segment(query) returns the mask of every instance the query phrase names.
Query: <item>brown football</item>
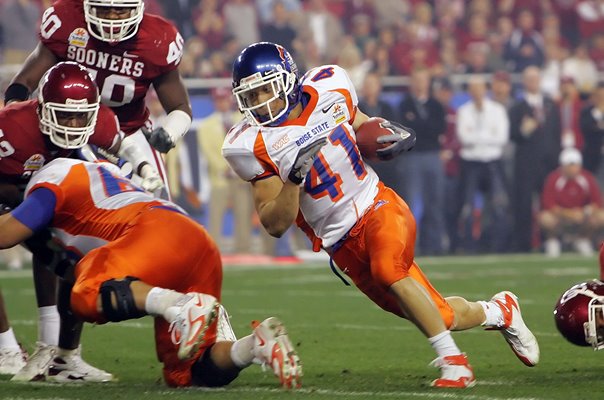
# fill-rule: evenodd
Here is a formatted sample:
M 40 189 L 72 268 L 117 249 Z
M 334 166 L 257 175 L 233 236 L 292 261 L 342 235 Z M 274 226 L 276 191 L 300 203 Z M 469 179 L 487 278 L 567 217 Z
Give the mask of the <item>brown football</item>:
M 373 161 L 379 161 L 376 151 L 381 148 L 387 147 L 390 144 L 381 144 L 376 141 L 378 137 L 394 133 L 390 130 L 382 127 L 381 123 L 385 121 L 382 117 L 371 117 L 358 128 L 356 132 L 356 137 L 357 145 L 363 158 Z

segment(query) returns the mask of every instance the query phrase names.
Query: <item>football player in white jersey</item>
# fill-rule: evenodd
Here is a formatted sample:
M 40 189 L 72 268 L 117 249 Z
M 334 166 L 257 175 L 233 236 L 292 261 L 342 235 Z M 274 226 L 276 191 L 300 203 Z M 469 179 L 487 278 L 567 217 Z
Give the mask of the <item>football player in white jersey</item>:
M 251 183 L 256 210 L 264 227 L 271 235 L 279 237 L 295 222 L 311 239 L 315 251 L 326 250 L 337 265 L 369 298 L 385 310 L 412 321 L 428 339 L 437 354 L 433 364 L 440 369 L 441 377 L 432 382 L 432 386 L 464 388 L 475 384 L 474 373 L 467 359 L 454 342 L 449 330 L 462 330 L 481 325 L 500 331 L 516 355 L 525 365 L 535 366 L 539 359 L 539 348 L 535 338 L 523 321 L 516 296 L 508 291 L 497 293 L 490 301 L 470 302 L 460 297 L 443 298 L 432 286 L 414 261 L 415 221 L 406 203 L 393 191 L 382 184 L 373 170 L 365 164 L 356 144 L 355 132 L 370 118 L 357 108 L 357 95 L 346 72 L 338 65 L 325 65 L 310 70 L 300 80 L 294 60 L 284 48 L 274 43 L 263 42 L 250 45 L 242 51 L 233 66 L 233 92 L 246 119 L 229 130 L 223 146 L 223 154 L 238 175 Z M 384 147 L 378 151 L 378 158 L 389 159 L 412 148 L 415 142 L 415 133 L 393 122 L 381 123 L 392 132 L 377 139 Z

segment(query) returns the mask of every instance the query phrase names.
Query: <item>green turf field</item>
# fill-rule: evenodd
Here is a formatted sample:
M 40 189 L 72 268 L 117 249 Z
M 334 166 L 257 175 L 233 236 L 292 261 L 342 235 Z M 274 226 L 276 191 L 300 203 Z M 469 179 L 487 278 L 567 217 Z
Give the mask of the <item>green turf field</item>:
M 162 385 L 160 367 L 154 356 L 152 321 L 148 318 L 103 326 L 86 326 L 83 337 L 84 355 L 86 360 L 115 374 L 120 381 L 107 384 L 68 386 L 45 384 L 13 384 L 7 381 L 0 382 L 0 399 L 238 399 L 437 399 L 510 400 L 545 399 L 604 399 L 604 354 L 571 345 L 558 335 L 553 322 L 552 309 L 560 294 L 573 283 L 598 276 L 597 259 L 580 259 L 567 256 L 555 261 L 533 255 L 421 259 L 417 260 L 434 284 L 445 295 L 462 295 L 472 300 L 487 299 L 500 290 L 511 289 L 519 296 L 525 320 L 538 338 L 541 348 L 541 362 L 536 368 L 527 368 L 517 360 L 499 333 L 478 329 L 453 334 L 459 345 L 468 354 L 478 380 L 477 387 L 464 390 L 441 390 L 429 388 L 428 383 L 438 375 L 438 371 L 428 366 L 434 355 L 427 342 L 411 324 L 379 310 L 354 288 L 344 286 L 325 264 L 277 267 L 226 267 L 222 301 L 233 316 L 232 322 L 238 336 L 248 334 L 250 320 L 276 315 L 284 321 L 303 361 L 305 374 L 303 389 L 295 393 L 286 393 L 278 389 L 276 380 L 255 365 L 245 370 L 235 382 L 224 390 L 170 389 Z M 18 339 L 29 349 L 33 348 L 36 335 L 36 313 L 31 278 L 24 272 L 0 272 L 0 281 Z

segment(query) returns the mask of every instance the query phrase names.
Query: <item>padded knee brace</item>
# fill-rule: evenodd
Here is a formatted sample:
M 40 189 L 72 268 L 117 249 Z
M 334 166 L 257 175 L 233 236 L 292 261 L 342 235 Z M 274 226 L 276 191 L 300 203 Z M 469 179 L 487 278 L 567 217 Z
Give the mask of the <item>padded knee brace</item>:
M 100 289 L 101 303 L 104 316 L 110 321 L 115 322 L 131 319 L 140 318 L 146 314 L 137 309 L 130 285 L 132 281 L 139 280 L 136 278 L 128 276 L 121 280 L 112 279 L 102 283 Z M 115 299 L 115 305 L 112 300 Z
M 201 358 L 195 361 L 191 367 L 191 378 L 193 386 L 212 387 L 220 387 L 225 386 L 238 377 L 240 370 L 238 369 L 229 369 L 227 370 L 219 368 L 214 362 L 211 357 L 211 348 L 215 345 L 212 345 L 206 349 Z

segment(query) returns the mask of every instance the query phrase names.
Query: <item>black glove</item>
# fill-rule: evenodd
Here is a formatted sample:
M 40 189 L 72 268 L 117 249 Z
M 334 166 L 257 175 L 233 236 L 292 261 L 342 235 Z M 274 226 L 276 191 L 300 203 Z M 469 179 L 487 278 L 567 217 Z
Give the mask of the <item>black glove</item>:
M 289 180 L 298 185 L 302 183 L 304 179 L 312 167 L 315 158 L 320 150 L 327 142 L 327 138 L 323 137 L 303 148 L 299 150 L 295 160 L 288 176 Z
M 390 135 L 385 135 L 377 138 L 377 142 L 382 144 L 385 143 L 393 143 L 387 147 L 377 150 L 377 155 L 380 160 L 389 160 L 395 157 L 401 153 L 412 149 L 416 142 L 416 133 L 410 128 L 404 126 L 396 122 L 385 121 L 381 124 L 383 128 L 390 129 L 393 133 Z
M 166 153 L 175 146 L 175 142 L 170 135 L 165 129 L 161 127 L 151 130 L 145 127 L 141 128 L 141 130 L 144 135 L 149 143 L 157 150 L 162 153 Z

